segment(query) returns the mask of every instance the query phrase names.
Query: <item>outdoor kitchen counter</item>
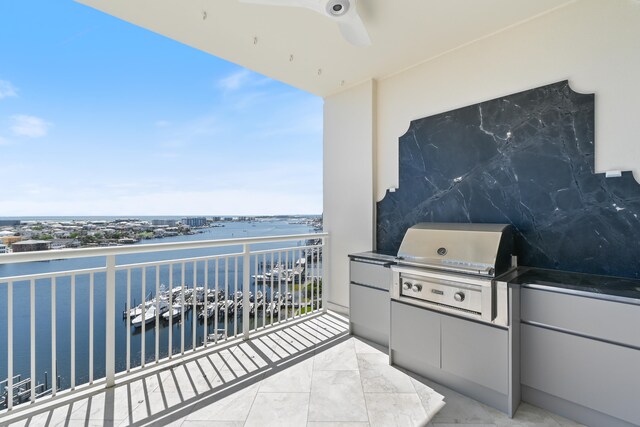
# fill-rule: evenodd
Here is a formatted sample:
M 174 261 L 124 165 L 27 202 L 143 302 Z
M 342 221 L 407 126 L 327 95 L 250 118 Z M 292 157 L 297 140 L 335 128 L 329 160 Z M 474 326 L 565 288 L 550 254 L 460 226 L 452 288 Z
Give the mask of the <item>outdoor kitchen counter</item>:
M 357 260 L 357 259 L 374 261 L 392 264 L 396 264 L 396 255 L 392 253 L 388 252 L 376 251 L 366 251 L 368 252 L 353 253 L 348 256 L 353 260 Z
M 518 268 L 518 277 L 508 281 L 512 287 L 520 289 L 520 377 L 522 400 L 590 426 L 625 427 L 640 426 L 640 408 L 638 401 L 640 390 L 640 331 L 637 326 L 640 315 L 640 280 L 539 269 Z
M 520 285 L 525 287 L 588 297 L 617 302 L 640 305 L 640 280 L 608 276 L 603 276 L 570 272 L 523 267 L 518 269 L 518 275 L 508 282 L 512 285 Z

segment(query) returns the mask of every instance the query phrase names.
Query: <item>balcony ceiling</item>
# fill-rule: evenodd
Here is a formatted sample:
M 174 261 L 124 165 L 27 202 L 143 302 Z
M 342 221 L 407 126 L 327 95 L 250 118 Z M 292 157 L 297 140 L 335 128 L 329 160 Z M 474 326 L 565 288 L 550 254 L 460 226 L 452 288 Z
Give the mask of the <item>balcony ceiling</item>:
M 363 48 L 352 46 L 343 39 L 336 24 L 328 18 L 310 10 L 294 7 L 280 7 L 245 4 L 235 0 L 77 0 L 82 3 L 127 21 L 303 90 L 322 96 L 326 96 L 372 78 L 380 79 L 408 68 L 478 39 L 525 21 L 575 0 L 359 0 L 358 9 L 368 29 L 372 42 L 371 46 Z

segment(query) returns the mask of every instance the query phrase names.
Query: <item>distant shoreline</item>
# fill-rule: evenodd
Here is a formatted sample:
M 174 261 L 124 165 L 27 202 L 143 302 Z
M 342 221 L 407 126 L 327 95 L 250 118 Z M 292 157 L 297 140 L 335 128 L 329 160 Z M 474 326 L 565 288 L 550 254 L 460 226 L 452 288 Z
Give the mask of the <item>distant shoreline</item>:
M 247 217 L 259 219 L 280 218 L 280 219 L 293 218 L 308 218 L 321 217 L 321 214 L 292 214 L 290 215 L 81 215 L 77 216 L 73 215 L 45 216 L 0 216 L 0 220 L 40 221 L 57 221 L 61 220 L 70 221 L 75 220 L 79 221 L 88 220 L 103 220 L 132 219 L 146 220 L 153 219 L 174 219 L 178 220 L 187 217 L 223 218 L 247 218 Z

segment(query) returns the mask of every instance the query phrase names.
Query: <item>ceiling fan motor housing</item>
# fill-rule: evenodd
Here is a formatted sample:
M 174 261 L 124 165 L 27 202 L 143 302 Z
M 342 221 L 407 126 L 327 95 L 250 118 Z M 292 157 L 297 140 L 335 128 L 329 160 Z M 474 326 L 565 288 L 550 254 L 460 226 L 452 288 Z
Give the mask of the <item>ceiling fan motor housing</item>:
M 326 9 L 327 13 L 331 16 L 338 17 L 345 15 L 348 11 L 351 5 L 349 0 L 330 0 L 327 2 Z

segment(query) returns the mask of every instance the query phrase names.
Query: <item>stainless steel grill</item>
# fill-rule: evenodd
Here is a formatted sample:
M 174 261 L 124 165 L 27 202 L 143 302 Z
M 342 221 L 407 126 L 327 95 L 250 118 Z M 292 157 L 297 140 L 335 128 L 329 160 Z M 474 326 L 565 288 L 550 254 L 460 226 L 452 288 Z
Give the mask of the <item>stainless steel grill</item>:
M 393 277 L 392 298 L 401 301 L 490 323 L 506 326 L 508 322 L 507 315 L 507 290 L 504 284 L 498 285 L 494 279 L 509 271 L 515 266 L 513 260 L 513 239 L 511 226 L 502 224 L 421 223 L 408 229 L 398 251 L 397 264 L 392 267 Z

